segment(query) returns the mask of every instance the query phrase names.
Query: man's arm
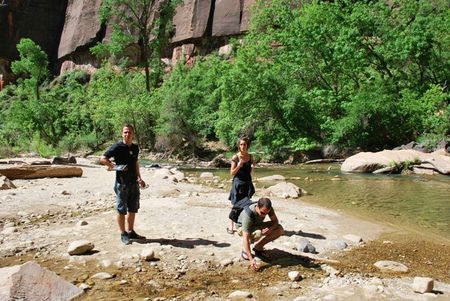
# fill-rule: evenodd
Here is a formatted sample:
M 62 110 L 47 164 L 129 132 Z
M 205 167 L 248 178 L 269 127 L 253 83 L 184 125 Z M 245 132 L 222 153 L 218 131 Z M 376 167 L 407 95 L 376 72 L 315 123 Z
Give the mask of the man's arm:
M 140 171 L 139 160 L 136 160 L 136 173 L 138 182 L 141 187 L 145 187 L 146 184 L 145 183 L 142 179 L 140 173 Z
M 243 238 L 243 246 L 245 253 L 246 253 L 250 263 L 250 267 L 255 270 L 255 271 L 259 269 L 258 265 L 254 259 L 251 253 L 250 248 L 250 233 L 245 231 L 244 230 L 242 234 Z
M 100 163 L 107 166 L 107 170 L 110 171 L 112 171 L 114 168 L 115 166 L 116 165 L 109 160 L 111 159 L 103 155 L 100 160 Z

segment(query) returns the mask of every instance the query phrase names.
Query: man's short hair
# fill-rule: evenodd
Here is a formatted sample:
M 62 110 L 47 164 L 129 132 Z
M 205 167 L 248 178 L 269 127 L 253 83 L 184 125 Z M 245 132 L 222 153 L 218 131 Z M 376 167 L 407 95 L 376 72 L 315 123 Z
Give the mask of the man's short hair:
M 123 125 L 122 129 L 126 127 L 127 127 L 132 130 L 133 134 L 135 132 L 134 127 L 131 123 L 127 123 Z
M 259 199 L 257 205 L 260 208 L 265 208 L 270 209 L 272 208 L 272 204 L 270 199 L 265 197 L 263 197 Z

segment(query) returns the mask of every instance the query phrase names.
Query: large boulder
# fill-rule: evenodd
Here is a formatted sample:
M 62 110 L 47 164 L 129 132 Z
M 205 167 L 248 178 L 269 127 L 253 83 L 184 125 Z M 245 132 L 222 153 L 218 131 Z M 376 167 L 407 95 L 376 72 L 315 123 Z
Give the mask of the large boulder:
M 375 153 L 371 152 L 362 152 L 348 158 L 344 161 L 341 167 L 341 171 L 346 172 L 352 172 L 371 173 L 377 170 L 394 165 L 411 164 L 418 165 L 422 163 L 429 163 L 439 172 L 443 174 L 450 174 L 450 157 L 439 152 L 435 152 L 430 154 L 412 150 L 386 150 Z
M 176 9 L 175 15 L 173 19 L 173 23 L 175 28 L 175 33 L 172 38 L 172 42 L 177 42 L 193 38 L 199 38 L 204 36 L 207 27 L 210 14 L 211 6 L 211 0 L 184 0 Z
M 36 301 L 57 300 L 70 300 L 84 293 L 81 289 L 60 277 L 55 273 L 42 267 L 33 260 L 22 265 L 18 265 L 10 267 L 0 268 L 0 300 L 32 300 Z

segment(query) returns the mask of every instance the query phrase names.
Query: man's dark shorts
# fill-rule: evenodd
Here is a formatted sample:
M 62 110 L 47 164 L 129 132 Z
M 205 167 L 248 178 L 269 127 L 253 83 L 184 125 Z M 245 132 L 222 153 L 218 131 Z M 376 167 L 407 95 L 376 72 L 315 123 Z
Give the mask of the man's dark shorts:
M 114 190 L 116 194 L 116 205 L 117 211 L 121 214 L 126 215 L 127 212 L 136 213 L 138 212 L 139 206 L 140 192 L 138 183 L 125 184 L 121 184 L 116 182 L 115 185 Z

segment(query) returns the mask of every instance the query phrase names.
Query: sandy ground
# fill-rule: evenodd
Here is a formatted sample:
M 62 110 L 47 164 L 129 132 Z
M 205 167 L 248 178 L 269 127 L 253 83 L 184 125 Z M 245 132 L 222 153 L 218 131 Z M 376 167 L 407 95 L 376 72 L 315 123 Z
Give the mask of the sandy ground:
M 42 259 L 50 269 L 49 258 L 55 261 L 55 270 L 59 269 L 56 263 L 62 261 L 68 279 L 77 284 L 81 283 L 69 271 L 78 265 L 85 266 L 85 273 L 91 274 L 86 262 L 97 261 L 96 270 L 112 265 L 120 269 L 131 269 L 142 274 L 150 273 L 151 266 L 156 266 L 177 278 L 191 276 L 202 272 L 198 277 L 205 277 L 211 266 L 220 270 L 219 275 L 227 279 L 241 270 L 254 275 L 246 269 L 248 264 L 240 259 L 242 245 L 241 236 L 226 233 L 227 219 L 229 209 L 228 192 L 211 186 L 198 184 L 200 180 L 175 172 L 172 176 L 166 168 L 160 169 L 141 168 L 141 175 L 149 186 L 141 191 L 141 208 L 137 215 L 135 228 L 138 233 L 147 237 L 146 241 L 134 242 L 130 245 L 122 245 L 115 217 L 115 197 L 112 189 L 115 175 L 86 159 L 79 159 L 78 163 L 82 166 L 84 176 L 77 178 L 49 178 L 30 180 L 15 180 L 16 189 L 0 191 L 0 258 L 0 267 L 30 259 L 30 254 L 37 260 Z M 266 246 L 274 255 L 293 259 L 277 265 L 284 272 L 298 270 L 299 261 L 294 258 L 320 258 L 314 262 L 331 264 L 334 257 L 344 251 L 336 249 L 335 243 L 349 234 L 360 236 L 366 242 L 376 239 L 382 234 L 397 231 L 389 226 L 368 222 L 296 200 L 272 199 L 278 217 L 286 232 L 284 236 Z M 342 281 L 348 277 L 343 275 L 339 284 L 324 283 L 324 277 L 331 277 L 329 272 L 323 272 L 309 282 L 300 282 L 303 289 L 299 291 L 299 286 L 279 294 L 280 290 L 290 282 L 285 274 L 272 281 L 278 289 L 270 293 L 252 292 L 253 298 L 261 300 L 307 298 L 303 300 L 347 300 L 351 299 L 396 300 L 429 300 L 425 298 L 450 300 L 450 286 L 444 283 L 439 287 L 442 294 L 415 295 L 408 285 L 403 289 L 398 289 L 400 283 L 410 283 L 412 279 L 399 279 L 397 283 L 383 282 L 381 292 L 371 283 L 373 276 L 364 281 L 364 275 L 352 275 L 348 283 Z M 95 244 L 94 252 L 86 256 L 69 256 L 66 249 L 71 242 L 83 239 Z M 212 297 L 199 293 L 185 299 L 225 299 L 235 288 L 224 286 Z M 143 268 L 138 255 L 148 247 L 154 250 L 157 261 Z M 316 248 L 318 254 L 304 254 L 294 249 L 301 239 L 308 239 Z M 122 289 L 110 287 L 110 300 L 124 293 Z M 93 289 L 84 299 L 96 299 Z M 164 294 L 155 290 L 148 300 Z M 177 299 L 177 291 L 171 295 L 165 295 L 167 299 Z M 274 268 L 267 268 L 265 273 L 275 275 Z M 261 196 L 257 186 L 256 199 Z M 356 244 L 347 240 L 350 248 Z M 7 260 L 7 258 L 19 258 L 19 260 Z M 88 225 L 80 226 L 82 220 Z M 252 285 L 248 285 L 247 290 L 252 290 Z M 115 273 L 124 277 L 123 272 Z

